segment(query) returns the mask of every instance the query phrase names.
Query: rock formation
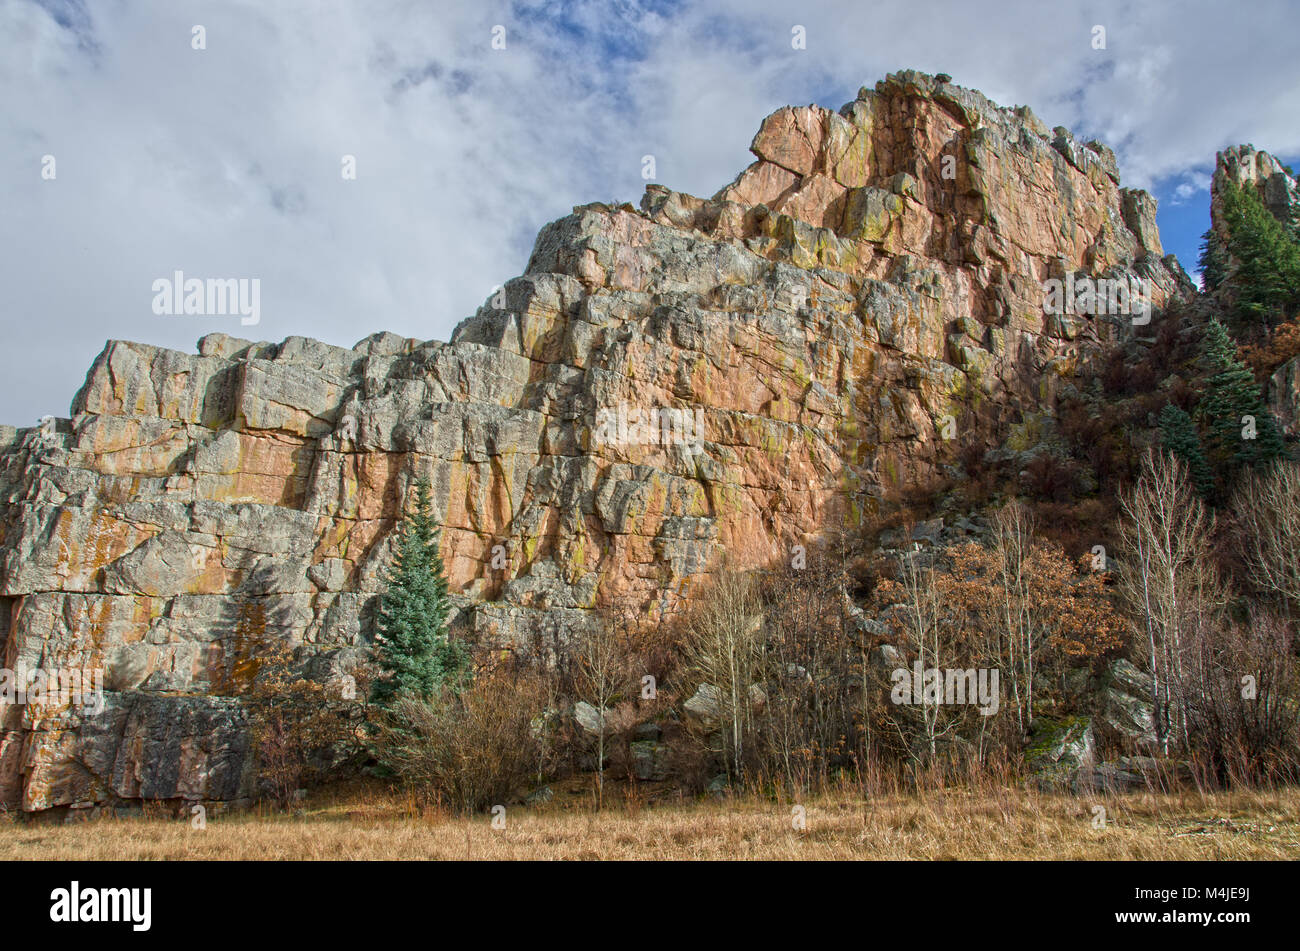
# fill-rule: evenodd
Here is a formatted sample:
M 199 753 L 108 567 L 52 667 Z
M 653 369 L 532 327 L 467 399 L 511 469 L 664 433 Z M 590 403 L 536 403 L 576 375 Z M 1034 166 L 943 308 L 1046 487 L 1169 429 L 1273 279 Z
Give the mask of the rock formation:
M 1257 150 L 1251 144 L 1227 148 L 1216 155 L 1216 167 L 1211 186 L 1211 216 L 1215 228 L 1221 228 L 1221 204 L 1220 191 L 1225 180 L 1252 188 L 1273 216 L 1284 223 L 1290 223 L 1292 211 L 1300 202 L 1300 187 L 1288 168 L 1269 153 Z M 1279 366 L 1268 381 L 1265 391 L 1269 409 L 1276 416 L 1284 434 L 1294 437 L 1300 434 L 1300 358 L 1293 358 Z
M 1142 278 L 1156 305 L 1191 287 L 1173 259 L 1163 257 L 1150 195 L 1121 187 L 1113 153 L 944 80 L 908 71 L 887 78 L 835 113 L 815 106 L 782 109 L 766 119 L 750 147 L 758 160 L 710 200 L 649 186 L 640 206 L 585 205 L 541 230 L 526 271 L 457 328 L 448 344 L 374 334 L 349 350 L 294 336 L 278 344 L 208 335 L 193 355 L 115 340 L 98 356 L 66 419 L 25 430 L 0 429 L 0 642 L 5 667 L 103 669 L 106 698 L 102 712 L 0 705 L 0 804 L 30 810 L 137 799 L 231 800 L 249 794 L 250 772 L 241 704 L 255 652 L 272 641 L 293 645 L 312 677 L 337 678 L 363 653 L 396 519 L 416 478 L 430 478 L 457 612 L 456 636 L 545 653 L 606 603 L 635 603 L 653 624 L 719 564 L 763 566 L 942 470 L 945 422 L 993 443 L 1028 414 L 1050 413 L 1057 389 L 1133 325 L 1130 318 L 1044 313 L 1043 281 L 1070 276 Z
M 1221 211 L 1220 189 L 1224 181 L 1231 181 L 1239 185 L 1253 187 L 1264 205 L 1278 220 L 1287 221 L 1297 200 L 1297 185 L 1285 166 L 1269 153 L 1257 150 L 1252 145 L 1240 145 L 1223 150 L 1216 155 L 1216 168 L 1211 185 L 1211 202 L 1212 218 L 1217 224 Z

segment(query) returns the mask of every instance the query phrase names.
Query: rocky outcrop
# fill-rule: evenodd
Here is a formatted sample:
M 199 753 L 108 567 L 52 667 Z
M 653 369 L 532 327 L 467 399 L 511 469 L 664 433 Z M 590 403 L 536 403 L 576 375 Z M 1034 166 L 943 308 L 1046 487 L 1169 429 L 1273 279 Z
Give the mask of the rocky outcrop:
M 290 644 L 320 679 L 339 678 L 364 651 L 397 516 L 418 477 L 431 480 L 460 637 L 522 651 L 551 652 L 603 603 L 633 602 L 654 624 L 725 557 L 737 568 L 770 564 L 838 518 L 853 520 L 943 468 L 945 420 L 977 419 L 981 440 L 1051 409 L 1057 390 L 1107 344 L 1133 331 L 1130 317 L 1043 313 L 1044 281 L 1072 277 L 1143 279 L 1156 306 L 1189 284 L 1160 246 L 1150 196 L 1121 188 L 1113 153 L 944 80 L 906 71 L 865 90 L 837 113 L 813 106 L 781 110 L 765 120 L 751 147 L 758 160 L 709 200 L 650 185 L 640 206 L 585 205 L 541 230 L 528 266 L 441 344 L 375 333 L 349 350 L 297 337 L 275 344 L 208 335 L 194 354 L 111 341 L 90 370 L 68 419 L 0 433 L 0 637 L 5 665 L 102 669 L 108 700 L 102 713 L 0 705 L 0 803 L 29 811 L 123 799 L 236 799 L 251 791 L 240 700 L 268 643 Z
M 1043 719 L 1036 723 L 1025 758 L 1038 783 L 1045 787 L 1076 784 L 1079 775 L 1093 769 L 1096 764 L 1096 738 L 1092 721 L 1085 716 L 1060 720 Z
M 1284 435 L 1291 437 L 1300 436 L 1300 358 L 1293 358 L 1280 366 L 1271 376 L 1266 387 L 1266 395 L 1268 407 L 1275 417 Z
M 1224 181 L 1231 181 L 1238 185 L 1253 188 L 1266 208 L 1278 219 L 1285 222 L 1290 220 L 1291 213 L 1297 201 L 1297 182 L 1287 167 L 1275 157 L 1248 144 L 1227 148 L 1216 155 L 1216 168 L 1211 187 L 1211 220 L 1217 225 L 1221 219 L 1221 202 L 1219 191 Z
M 1024 758 L 1036 783 L 1046 788 L 1070 788 L 1077 793 L 1086 790 L 1120 790 L 1146 787 L 1155 788 L 1186 772 L 1186 764 L 1175 760 L 1158 760 L 1150 755 L 1160 751 L 1152 701 L 1153 687 L 1151 676 L 1124 658 L 1113 660 L 1094 684 L 1086 668 L 1076 668 L 1069 679 L 1076 683 L 1066 685 L 1076 701 L 1090 696 L 1094 710 L 1091 715 L 1037 720 Z M 1137 752 L 1106 762 L 1098 762 L 1099 739 L 1101 744 Z

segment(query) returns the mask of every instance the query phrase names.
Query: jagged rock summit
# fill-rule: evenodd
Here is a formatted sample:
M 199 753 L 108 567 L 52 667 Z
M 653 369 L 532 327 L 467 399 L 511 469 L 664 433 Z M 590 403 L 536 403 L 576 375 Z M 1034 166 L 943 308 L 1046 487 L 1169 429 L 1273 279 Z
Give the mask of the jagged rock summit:
M 541 230 L 527 270 L 440 344 L 376 333 L 349 350 L 294 336 L 278 344 L 205 336 L 196 355 L 115 340 L 97 357 L 67 419 L 0 433 L 0 639 L 5 667 L 103 669 L 103 711 L 0 704 L 0 804 L 32 811 L 133 799 L 240 800 L 253 783 L 241 703 L 258 651 L 275 642 L 292 645 L 311 677 L 339 678 L 364 651 L 398 513 L 417 477 L 431 479 L 461 636 L 525 651 L 550 651 L 604 603 L 635 603 L 654 624 L 724 560 L 738 568 L 770 565 L 838 520 L 851 521 L 952 463 L 943 421 L 961 419 L 957 440 L 984 439 L 992 449 L 1029 415 L 1050 414 L 1055 398 L 1094 354 L 1133 329 L 1127 319 L 1043 313 L 1043 281 L 1075 274 L 1145 279 L 1155 305 L 1191 288 L 1175 261 L 1162 255 L 1151 196 L 1121 187 L 1113 153 L 944 80 L 908 71 L 887 78 L 836 113 L 815 106 L 782 109 L 766 119 L 751 146 L 758 160 L 710 200 L 649 186 L 640 207 L 586 205 Z

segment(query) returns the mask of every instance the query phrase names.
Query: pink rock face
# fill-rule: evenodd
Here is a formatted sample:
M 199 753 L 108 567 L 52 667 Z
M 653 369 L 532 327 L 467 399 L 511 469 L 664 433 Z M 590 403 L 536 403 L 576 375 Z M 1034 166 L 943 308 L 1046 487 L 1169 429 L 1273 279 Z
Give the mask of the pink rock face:
M 976 93 L 911 72 L 887 78 L 836 114 L 815 107 L 782 109 L 764 122 L 752 146 L 759 160 L 710 200 L 650 186 L 640 208 L 588 205 L 541 230 L 527 270 L 440 344 L 376 334 L 349 350 L 295 337 L 276 345 L 210 335 L 193 355 L 114 341 L 95 362 L 67 420 L 35 430 L 0 430 L 0 644 L 5 662 L 102 669 L 107 703 L 99 714 L 0 704 L 0 802 L 30 810 L 136 798 L 240 799 L 254 790 L 240 703 L 266 647 L 287 642 L 314 678 L 338 678 L 366 651 L 396 522 L 417 478 L 430 479 L 455 606 L 454 636 L 546 654 L 609 603 L 632 603 L 655 625 L 722 565 L 764 568 L 935 474 L 952 452 L 941 435 L 945 422 L 975 408 L 982 430 L 957 436 L 989 444 L 1026 413 L 1051 413 L 1055 390 L 1133 323 L 1126 315 L 1063 319 L 1043 313 L 1044 281 L 1069 274 L 1142 278 L 1156 306 L 1188 285 L 1160 256 L 1151 200 L 1119 188 L 1109 150 L 1050 133 L 1026 110 L 1003 110 Z
M 838 230 L 843 222 L 848 190 L 824 174 L 813 173 L 801 181 L 799 188 L 778 199 L 771 210 L 819 227 Z
M 785 107 L 764 120 L 750 147 L 752 152 L 762 160 L 778 166 L 800 176 L 806 176 L 824 167 L 824 150 L 830 113 L 819 107 Z
M 761 161 L 753 164 L 732 184 L 719 193 L 718 198 L 748 206 L 763 204 L 772 207 L 778 205 L 783 197 L 793 192 L 799 186 L 800 176 L 769 162 Z

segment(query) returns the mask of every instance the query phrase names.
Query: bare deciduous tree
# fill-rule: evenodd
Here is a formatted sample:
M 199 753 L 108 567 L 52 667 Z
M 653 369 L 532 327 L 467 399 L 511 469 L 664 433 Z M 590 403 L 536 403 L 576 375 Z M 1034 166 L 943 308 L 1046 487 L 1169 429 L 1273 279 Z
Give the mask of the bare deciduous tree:
M 338 763 L 358 755 L 364 746 L 362 735 L 366 708 L 362 702 L 342 694 L 341 685 L 326 684 L 307 678 L 287 645 L 270 647 L 256 663 L 258 670 L 252 687 L 245 699 L 253 750 L 262 784 L 280 806 L 288 808 L 300 786 L 309 780 L 322 778 Z M 369 668 L 359 667 L 352 672 L 368 684 Z
M 1144 458 L 1142 474 L 1137 484 L 1120 498 L 1125 519 L 1121 524 L 1121 534 L 1128 557 L 1121 575 L 1121 588 L 1142 628 L 1134 643 L 1140 658 L 1145 661 L 1153 679 L 1153 701 L 1157 733 L 1163 752 L 1168 752 L 1170 740 L 1187 742 L 1187 727 L 1182 687 L 1190 682 L 1184 665 L 1193 641 L 1215 625 L 1226 596 L 1213 557 L 1212 538 L 1214 519 L 1195 492 L 1184 465 L 1175 457 L 1149 450 Z
M 915 551 L 898 555 L 898 585 L 902 588 L 895 619 L 904 646 L 923 670 L 941 670 L 954 666 L 950 612 L 945 604 L 939 577 L 935 568 L 923 562 L 921 551 Z M 919 711 L 922 741 L 928 749 L 931 762 L 935 759 L 939 740 L 957 727 L 957 717 L 942 704 L 942 698 L 935 698 L 924 692 L 920 699 Z
M 578 674 L 576 684 L 579 697 L 595 708 L 597 719 L 596 752 L 597 780 L 597 807 L 603 807 L 605 755 L 607 739 L 616 726 L 611 715 L 611 707 L 627 693 L 631 677 L 629 664 L 632 620 L 626 611 L 604 611 L 583 633 L 577 651 Z
M 1235 623 L 1224 617 L 1219 626 L 1199 630 L 1189 644 L 1184 669 L 1187 682 L 1182 684 L 1190 751 L 1200 778 L 1215 783 L 1292 781 L 1300 764 L 1297 747 L 1300 712 L 1296 666 L 1288 627 L 1280 618 L 1259 613 L 1244 623 Z
M 756 580 L 748 575 L 725 571 L 719 574 L 685 622 L 684 654 L 690 670 L 717 690 L 724 739 L 722 753 L 729 778 L 742 775 L 748 739 L 754 728 L 753 705 L 754 689 L 763 681 L 764 653 L 763 618 Z

